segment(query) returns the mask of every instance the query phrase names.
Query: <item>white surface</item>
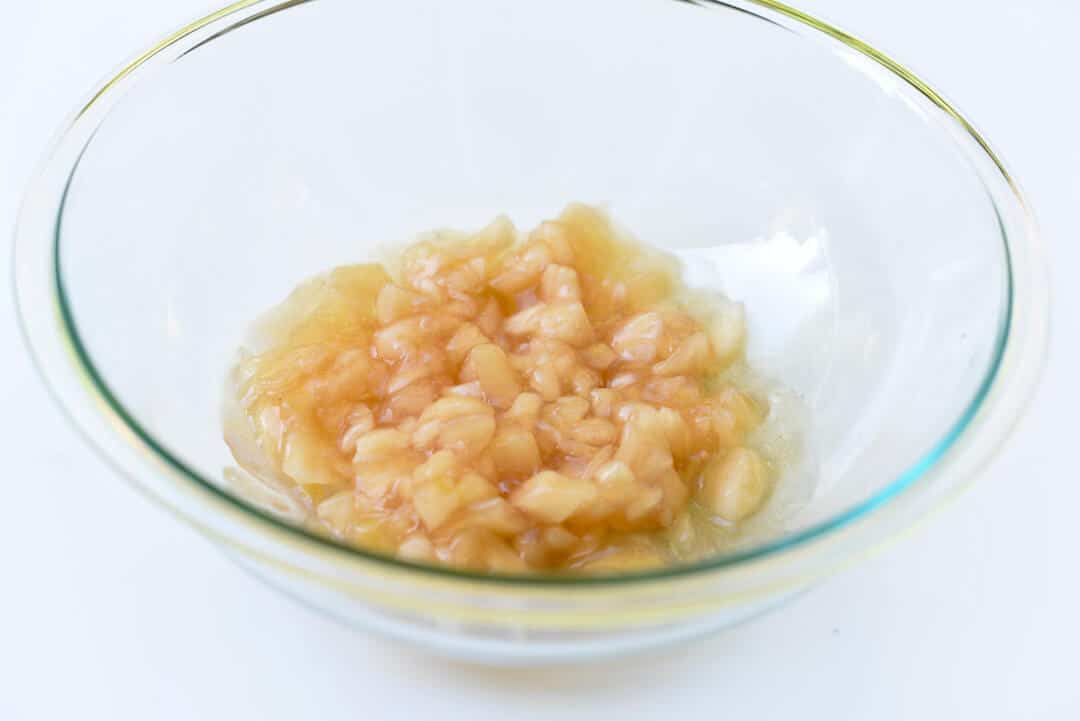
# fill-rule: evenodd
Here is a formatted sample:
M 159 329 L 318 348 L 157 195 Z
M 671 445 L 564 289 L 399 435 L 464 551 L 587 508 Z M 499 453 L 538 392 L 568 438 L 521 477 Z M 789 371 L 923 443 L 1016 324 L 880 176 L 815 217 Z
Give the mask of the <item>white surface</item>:
M 1080 640 L 1079 475 L 1071 455 L 1079 390 L 1074 369 L 1080 366 L 1080 286 L 1067 276 L 1080 268 L 1076 207 L 1080 207 L 1080 107 L 1073 80 L 1080 53 L 1069 49 L 1080 6 L 1066 0 L 911 0 L 905 3 L 803 0 L 801 7 L 833 20 L 901 59 L 946 92 L 988 134 L 1032 197 L 1054 259 L 1056 319 L 1050 361 L 1040 395 L 1011 445 L 960 502 L 870 563 L 855 568 L 765 619 L 664 655 L 584 668 L 531 671 L 480 670 L 443 662 L 345 630 L 270 592 L 114 477 L 71 432 L 42 389 L 18 341 L 9 293 L 0 294 L 1 436 L 6 440 L 7 473 L 0 541 L 0 719 L 228 719 L 551 718 L 1070 719 L 1080 718 L 1075 649 Z M 206 0 L 170 2 L 44 0 L 4 7 L 0 39 L 0 227 L 11 227 L 21 189 L 60 120 L 95 81 L 149 40 L 209 8 Z

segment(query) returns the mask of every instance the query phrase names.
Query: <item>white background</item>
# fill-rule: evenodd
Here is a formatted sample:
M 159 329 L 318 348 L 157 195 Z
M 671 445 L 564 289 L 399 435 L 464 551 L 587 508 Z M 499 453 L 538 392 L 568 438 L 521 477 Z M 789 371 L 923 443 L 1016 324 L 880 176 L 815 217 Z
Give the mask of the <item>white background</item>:
M 0 294 L 0 440 L 4 470 L 0 493 L 0 719 L 141 719 L 557 719 L 1080 719 L 1080 483 L 1076 449 L 1080 320 L 1080 284 L 1069 276 L 1080 271 L 1080 103 L 1076 78 L 1080 63 L 1074 32 L 1080 13 L 1075 0 L 802 0 L 801 7 L 845 27 L 909 64 L 967 112 L 1003 154 L 1035 203 L 1050 251 L 1055 284 L 1055 325 L 1049 365 L 1040 393 L 1012 443 L 966 496 L 917 533 L 870 562 L 826 583 L 779 612 L 712 639 L 655 656 L 575 669 L 485 670 L 457 665 L 350 632 L 268 591 L 118 480 L 79 442 L 43 391 L 18 340 L 9 292 Z M 207 0 L 0 1 L 0 228 L 11 228 L 21 191 L 58 123 L 93 83 L 151 40 L 208 9 Z

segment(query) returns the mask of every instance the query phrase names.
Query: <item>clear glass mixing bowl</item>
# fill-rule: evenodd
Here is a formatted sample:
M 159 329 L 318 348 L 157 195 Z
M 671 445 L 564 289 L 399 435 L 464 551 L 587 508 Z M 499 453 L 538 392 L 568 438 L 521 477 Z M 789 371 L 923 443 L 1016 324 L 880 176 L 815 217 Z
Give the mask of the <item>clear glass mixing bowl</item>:
M 614 653 L 706 633 L 770 608 L 906 528 L 954 495 L 1000 445 L 1024 406 L 1041 368 L 1048 312 L 1043 260 L 1027 204 L 1001 162 L 966 119 L 922 81 L 880 52 L 825 24 L 772 0 L 572 0 L 520 4 L 489 0 L 375 2 L 244 0 L 170 34 L 108 79 L 72 116 L 27 194 L 17 233 L 16 286 L 26 338 L 48 383 L 76 426 L 117 470 L 275 586 L 344 620 L 463 657 L 524 662 Z M 250 321 L 308 275 L 366 257 L 374 246 L 436 226 L 476 227 L 502 211 L 526 227 L 574 200 L 603 205 L 637 235 L 682 257 L 693 285 L 715 287 L 747 304 L 751 361 L 798 392 L 810 410 L 818 482 L 801 511 L 769 539 L 695 565 L 636 575 L 587 579 L 490 577 L 420 566 L 340 546 L 264 514 L 223 488 L 222 471 L 230 463 L 219 416 L 223 375 Z

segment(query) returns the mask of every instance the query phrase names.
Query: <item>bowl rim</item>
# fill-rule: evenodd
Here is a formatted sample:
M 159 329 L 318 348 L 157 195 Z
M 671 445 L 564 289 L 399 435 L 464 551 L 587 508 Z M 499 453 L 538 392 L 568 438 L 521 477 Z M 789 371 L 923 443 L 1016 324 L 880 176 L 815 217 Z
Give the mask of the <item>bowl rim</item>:
M 777 19 L 824 36 L 864 56 L 904 82 L 954 122 L 965 137 L 975 142 L 1007 189 L 1006 199 L 1016 204 L 1023 218 L 1027 237 L 1011 238 L 995 195 L 989 197 L 998 217 L 1005 262 L 1005 296 L 993 354 L 984 375 L 964 410 L 943 435 L 898 476 L 869 497 L 812 526 L 743 550 L 715 555 L 697 562 L 640 572 L 605 575 L 540 574 L 518 575 L 479 572 L 414 562 L 348 545 L 289 523 L 228 492 L 195 470 L 147 431 L 117 397 L 95 365 L 79 333 L 67 293 L 60 258 L 61 229 L 67 195 L 83 154 L 93 137 L 92 112 L 119 91 L 126 78 L 167 49 L 186 39 L 199 39 L 186 52 L 243 24 L 311 0 L 239 0 L 188 24 L 150 47 L 101 84 L 62 130 L 53 146 L 57 146 L 82 123 L 91 130 L 68 166 L 52 224 L 50 285 L 54 292 L 54 332 L 59 332 L 68 353 L 69 368 L 95 403 L 97 411 L 127 443 L 165 467 L 256 523 L 260 531 L 284 531 L 286 538 L 310 549 L 329 550 L 341 558 L 358 559 L 394 570 L 416 572 L 436 577 L 510 585 L 567 588 L 633 584 L 696 576 L 778 556 L 826 538 L 890 504 L 929 473 L 970 427 L 1001 378 L 1001 368 L 1013 340 L 1015 300 L 1013 242 L 1037 245 L 1034 218 L 1026 198 L 1000 158 L 967 118 L 930 86 L 892 58 L 846 32 L 776 0 L 677 0 L 701 7 L 720 7 L 742 11 L 778 25 Z M 58 403 L 95 450 L 112 465 L 135 481 L 85 429 L 70 409 L 71 399 L 53 383 L 53 370 L 38 351 L 39 323 L 28 318 L 32 293 L 24 292 L 23 270 L 17 262 L 13 264 L 17 308 L 23 335 L 37 368 Z M 1034 322 L 1036 338 L 1045 347 L 1045 303 L 1036 303 Z M 1019 410 L 1026 406 L 1042 363 L 1041 355 L 1029 376 Z M 30 214 L 28 193 L 16 232 L 16 258 L 20 256 L 25 215 Z M 163 505 L 204 531 L 229 541 L 165 501 Z M 1020 414 L 1015 408 L 1005 433 L 1014 426 Z M 776 19 L 757 14 L 756 9 L 771 13 Z M 51 155 L 42 167 L 58 161 Z

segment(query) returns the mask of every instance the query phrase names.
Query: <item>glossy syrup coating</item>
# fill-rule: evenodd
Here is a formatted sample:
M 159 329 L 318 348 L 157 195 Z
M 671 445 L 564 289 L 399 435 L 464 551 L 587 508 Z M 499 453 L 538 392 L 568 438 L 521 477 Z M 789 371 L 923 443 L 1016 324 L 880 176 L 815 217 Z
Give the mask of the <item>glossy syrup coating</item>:
M 255 475 L 271 476 L 317 527 L 349 543 L 415 560 L 499 572 L 575 570 L 605 572 L 652 567 L 687 560 L 703 545 L 692 540 L 755 514 L 770 491 L 770 464 L 745 442 L 766 411 L 757 400 L 722 378 L 724 369 L 741 354 L 745 333 L 740 305 L 686 301 L 676 262 L 620 236 L 602 211 L 573 204 L 523 237 L 504 216 L 476 233 L 439 232 L 420 239 L 396 257 L 394 274 L 377 264 L 342 267 L 299 288 L 261 323 L 262 350 L 236 366 L 233 387 L 259 462 L 237 452 L 238 461 Z

